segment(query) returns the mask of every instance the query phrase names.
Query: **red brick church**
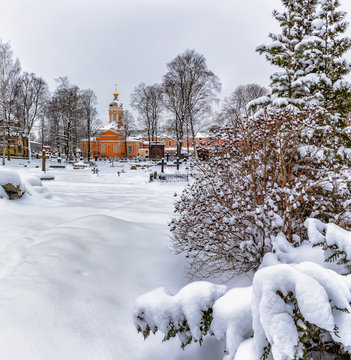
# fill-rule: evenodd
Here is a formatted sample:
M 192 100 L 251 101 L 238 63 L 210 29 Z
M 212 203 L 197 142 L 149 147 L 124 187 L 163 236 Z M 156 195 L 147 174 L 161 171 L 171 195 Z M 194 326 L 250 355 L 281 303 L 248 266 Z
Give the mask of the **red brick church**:
M 117 88 L 113 94 L 113 100 L 109 106 L 109 123 L 101 129 L 99 129 L 96 136 L 90 139 L 91 158 L 98 157 L 129 158 L 133 158 L 138 156 L 143 157 L 148 157 L 149 145 L 146 137 L 139 138 L 129 137 L 123 123 L 123 107 L 121 103 L 119 105 Z M 174 138 L 167 135 L 162 135 L 157 138 L 157 144 L 163 146 L 163 154 L 167 153 L 171 155 L 176 153 L 176 141 Z M 184 139 L 182 153 L 193 153 L 194 149 L 194 145 L 199 146 L 202 141 L 206 141 L 208 135 L 204 134 L 198 134 L 195 140 L 195 145 L 191 139 Z M 88 142 L 86 139 L 81 141 L 82 156 L 87 157 L 88 153 Z

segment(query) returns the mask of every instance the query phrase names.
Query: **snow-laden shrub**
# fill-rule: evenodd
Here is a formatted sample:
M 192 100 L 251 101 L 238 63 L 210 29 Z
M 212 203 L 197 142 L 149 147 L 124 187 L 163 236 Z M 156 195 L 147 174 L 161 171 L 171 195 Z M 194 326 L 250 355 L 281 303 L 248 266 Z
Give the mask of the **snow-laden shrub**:
M 210 145 L 206 144 L 209 154 L 209 161 L 195 163 L 193 170 L 194 181 L 187 187 L 175 205 L 175 216 L 170 223 L 173 250 L 177 253 L 185 253 L 190 263 L 190 276 L 210 276 L 226 274 L 230 277 L 259 267 L 263 255 L 272 249 L 271 238 L 282 231 L 290 243 L 298 244 L 301 238 L 306 238 L 305 218 L 314 217 L 327 222 L 337 222 L 344 227 L 351 225 L 351 218 L 345 208 L 349 205 L 350 189 L 347 168 L 350 160 L 348 152 L 340 152 L 340 146 L 348 141 L 347 135 L 333 125 L 335 119 L 322 108 L 313 107 L 302 110 L 290 109 L 270 109 L 255 118 L 243 119 L 237 132 L 230 128 L 222 129 Z
M 351 359 L 351 275 L 342 275 L 326 267 L 330 260 L 328 256 L 330 249 L 325 249 L 325 263 L 306 261 L 288 264 L 280 263 L 285 259 L 298 261 L 299 255 L 281 233 L 274 240 L 275 253 L 271 255 L 273 266 L 267 261 L 264 267 L 257 271 L 254 277 L 252 287 L 212 290 L 211 284 L 205 283 L 204 291 L 200 291 L 201 287 L 195 282 L 186 287 L 175 296 L 171 296 L 164 290 L 157 290 L 140 297 L 137 302 L 137 310 L 135 314 L 135 322 L 139 331 L 149 328 L 148 332 L 160 330 L 165 334 L 165 340 L 170 338 L 169 333 L 175 322 L 181 324 L 186 333 L 201 341 L 208 334 L 225 343 L 225 354 L 223 360 L 271 359 L 275 360 L 332 359 Z M 309 219 L 306 223 L 311 244 L 309 248 L 311 252 L 321 252 L 320 248 L 312 248 L 313 244 L 325 243 L 329 245 L 335 245 L 334 251 L 343 251 L 347 259 L 350 253 L 351 234 L 334 224 L 325 224 L 315 219 Z M 206 322 L 206 331 L 202 331 L 200 325 L 204 312 L 211 307 L 212 311 Z M 180 337 L 183 348 L 187 345 L 189 336 Z M 185 303 L 187 311 L 182 310 Z M 315 259 L 311 253 L 311 260 Z

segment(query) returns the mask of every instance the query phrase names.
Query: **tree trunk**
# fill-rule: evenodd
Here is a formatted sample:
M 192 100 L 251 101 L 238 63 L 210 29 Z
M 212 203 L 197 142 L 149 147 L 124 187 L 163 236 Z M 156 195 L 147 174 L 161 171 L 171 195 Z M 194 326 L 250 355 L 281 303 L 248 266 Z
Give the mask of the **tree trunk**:
M 8 127 L 7 142 L 7 160 L 9 161 L 11 160 L 10 153 L 10 130 Z
M 2 149 L 3 147 L 2 165 L 5 165 L 5 150 L 6 134 L 5 125 L 5 121 L 3 120 L 3 140 Z
M 28 137 L 28 161 L 29 163 L 32 159 L 31 144 L 30 138 L 30 134 L 29 132 L 27 139 Z
M 4 86 L 5 81 L 4 68 L 4 64 L 2 64 L 2 75 L 1 73 L 2 79 L 2 84 L 3 88 L 2 95 L 3 113 L 3 151 L 2 164 L 4 167 L 5 163 L 5 153 L 6 135 L 6 101 L 5 84 Z
M 87 141 L 87 156 L 88 162 L 90 161 L 91 157 L 91 140 L 90 125 L 90 121 L 88 124 Z
M 190 123 L 192 136 L 194 152 L 195 159 L 198 160 L 198 155 L 196 147 L 196 141 L 195 136 L 196 136 L 193 124 L 193 121 L 191 117 L 190 119 Z

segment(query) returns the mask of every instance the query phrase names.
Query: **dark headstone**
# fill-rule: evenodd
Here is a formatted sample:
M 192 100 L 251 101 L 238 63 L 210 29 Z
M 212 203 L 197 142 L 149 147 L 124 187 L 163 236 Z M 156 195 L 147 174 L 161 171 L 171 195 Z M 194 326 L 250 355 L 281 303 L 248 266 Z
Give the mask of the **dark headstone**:
M 161 163 L 161 172 L 164 173 L 164 164 L 165 166 L 164 158 L 162 158 Z
M 2 185 L 3 190 L 4 189 L 10 200 L 15 200 L 20 198 L 23 196 L 24 192 L 23 193 L 19 186 L 15 186 L 15 185 L 9 183 L 9 184 Z
M 150 158 L 153 159 L 160 159 L 164 157 L 164 144 L 153 144 L 151 145 L 150 146 Z

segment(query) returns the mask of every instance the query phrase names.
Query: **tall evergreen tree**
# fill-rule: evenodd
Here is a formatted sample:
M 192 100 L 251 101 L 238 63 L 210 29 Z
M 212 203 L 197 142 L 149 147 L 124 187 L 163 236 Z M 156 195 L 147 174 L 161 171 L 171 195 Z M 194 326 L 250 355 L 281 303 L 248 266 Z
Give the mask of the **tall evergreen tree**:
M 345 33 L 348 24 L 345 20 L 346 13 L 339 10 L 340 4 L 339 0 L 282 0 L 285 11 L 281 13 L 275 10 L 272 15 L 279 22 L 282 29 L 281 34 L 270 34 L 269 37 L 273 40 L 273 44 L 260 46 L 255 50 L 266 55 L 267 60 L 273 65 L 280 67 L 283 71 L 274 73 L 271 77 L 271 94 L 267 97 L 262 98 L 255 102 L 271 104 L 275 106 L 286 106 L 290 104 L 300 107 L 313 103 L 323 106 L 333 113 L 340 113 L 344 117 L 350 110 L 351 104 L 350 100 L 351 96 L 350 86 L 343 78 L 350 70 L 350 66 L 347 61 L 341 58 L 351 46 L 351 39 L 341 36 Z
M 270 34 L 269 37 L 273 40 L 272 44 L 259 46 L 256 50 L 261 54 L 265 54 L 268 61 L 273 65 L 280 67 L 283 71 L 274 73 L 271 77 L 271 92 L 270 96 L 262 99 L 268 103 L 279 106 L 285 106 L 289 104 L 298 105 L 304 105 L 304 99 L 308 94 L 309 90 L 301 80 L 311 69 L 307 61 L 310 43 L 306 37 L 311 33 L 312 29 L 313 15 L 315 12 L 317 0 L 298 0 L 294 1 L 288 0 L 281 0 L 286 10 L 281 13 L 276 10 L 273 11 L 273 16 L 279 23 L 282 30 L 280 34 Z
M 324 107 L 331 111 L 345 116 L 351 109 L 351 101 L 350 103 L 351 91 L 350 84 L 342 78 L 351 71 L 351 64 L 341 57 L 351 48 L 351 38 L 341 36 L 346 32 L 348 24 L 345 20 L 346 12 L 339 10 L 340 4 L 339 0 L 318 0 L 319 7 L 313 22 L 313 37 L 315 44 L 313 52 L 313 56 L 315 67 L 315 73 L 318 74 L 317 81 L 311 89 L 311 95 L 319 100 Z

